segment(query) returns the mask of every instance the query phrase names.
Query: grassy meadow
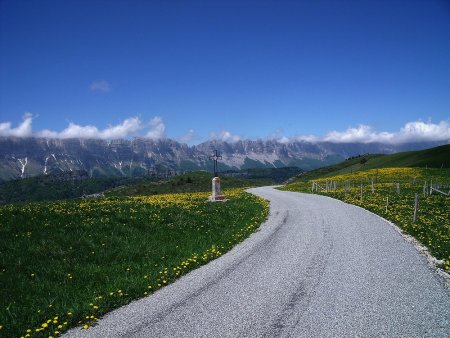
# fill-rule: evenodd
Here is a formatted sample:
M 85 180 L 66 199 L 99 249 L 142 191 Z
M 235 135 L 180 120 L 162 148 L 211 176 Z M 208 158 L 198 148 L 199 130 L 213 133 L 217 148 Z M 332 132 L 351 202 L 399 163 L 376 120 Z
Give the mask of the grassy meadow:
M 446 196 L 435 191 L 430 195 L 430 184 L 447 193 L 450 191 L 450 169 L 400 168 L 383 168 L 329 176 L 320 178 L 299 180 L 280 189 L 309 193 L 316 193 L 336 198 L 348 203 L 360 206 L 377 214 L 393 222 L 404 232 L 413 236 L 429 249 L 433 256 L 443 261 L 442 268 L 446 270 L 450 270 L 450 196 Z M 415 199 L 416 192 L 419 198 L 416 222 L 413 222 Z
M 152 178 L 148 176 L 136 177 L 113 177 L 81 178 L 76 176 L 72 179 L 70 175 L 63 175 L 57 176 L 53 175 L 32 177 L 0 183 L 0 205 L 12 203 L 46 201 L 76 198 L 85 195 L 104 192 L 109 196 L 121 196 L 178 193 L 211 191 L 211 173 L 198 171 L 163 179 Z M 221 177 L 223 186 L 230 188 L 269 185 L 277 183 L 273 179 L 290 172 L 283 168 L 269 170 L 260 169 L 256 172 L 261 175 L 255 178 Z M 62 177 L 66 180 L 57 180 Z
M 54 337 L 74 326 L 81 326 L 86 329 L 105 313 L 138 298 L 146 296 L 195 268 L 221 255 L 255 231 L 268 214 L 267 202 L 240 189 L 224 191 L 229 201 L 225 203 L 206 203 L 209 193 L 193 193 L 127 197 L 114 197 L 92 200 L 73 200 L 0 205 L 0 317 L 0 337 Z
M 380 154 L 369 154 L 356 156 L 339 163 L 322 167 L 299 175 L 292 181 L 302 181 L 336 176 L 355 173 L 359 171 L 366 171 L 371 169 L 392 168 L 450 168 L 450 145 L 444 145 L 433 148 L 417 151 L 402 152 L 388 155 Z
M 192 172 L 157 182 L 148 181 L 129 185 L 125 185 L 111 189 L 105 192 L 105 196 L 129 196 L 150 195 L 174 193 L 199 192 L 204 192 L 211 191 L 211 181 L 212 177 L 211 173 L 198 171 L 200 172 Z M 246 178 L 232 177 L 221 176 L 221 186 L 229 188 L 238 188 L 262 186 L 275 184 L 275 181 L 266 177 L 250 179 Z

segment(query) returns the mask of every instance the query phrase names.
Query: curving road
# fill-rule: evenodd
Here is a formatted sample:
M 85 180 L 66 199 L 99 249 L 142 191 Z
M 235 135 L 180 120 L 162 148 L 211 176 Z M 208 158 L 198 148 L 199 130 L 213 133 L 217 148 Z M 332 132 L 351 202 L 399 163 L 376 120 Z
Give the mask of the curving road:
M 255 234 L 222 257 L 192 272 L 152 295 L 112 312 L 100 321 L 98 326 L 86 330 L 74 329 L 66 337 L 357 337 L 450 337 L 450 294 L 440 279 L 429 267 L 424 257 L 384 220 L 359 208 L 322 196 L 285 192 L 263 186 L 249 191 L 271 201 L 270 217 Z

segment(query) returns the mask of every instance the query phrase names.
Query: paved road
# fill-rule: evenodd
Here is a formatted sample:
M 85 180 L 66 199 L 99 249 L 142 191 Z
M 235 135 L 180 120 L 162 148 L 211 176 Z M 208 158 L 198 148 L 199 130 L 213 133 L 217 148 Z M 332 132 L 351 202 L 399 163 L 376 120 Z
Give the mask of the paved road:
M 450 337 L 450 294 L 443 286 L 440 279 L 428 266 L 425 259 L 386 222 L 378 217 L 359 208 L 326 197 L 278 191 L 264 186 L 250 191 L 271 201 L 271 216 L 257 233 L 222 257 L 194 271 L 152 295 L 113 312 L 101 320 L 98 326 L 85 330 L 76 329 L 69 332 L 68 337 L 369 337 Z

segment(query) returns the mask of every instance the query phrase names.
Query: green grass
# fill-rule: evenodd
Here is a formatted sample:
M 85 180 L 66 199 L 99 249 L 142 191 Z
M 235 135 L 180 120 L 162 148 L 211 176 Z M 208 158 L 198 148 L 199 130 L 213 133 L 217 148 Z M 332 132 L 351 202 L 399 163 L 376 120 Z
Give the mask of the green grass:
M 319 178 L 328 177 L 373 169 L 404 167 L 450 168 L 450 145 L 445 145 L 433 148 L 419 151 L 403 152 L 389 155 L 375 154 L 370 154 L 361 156 L 332 165 L 313 170 L 300 175 L 292 181 L 305 181 Z
M 86 195 L 101 192 L 114 187 L 135 184 L 151 180 L 145 178 L 121 177 L 107 177 L 96 178 L 59 180 L 54 176 L 37 176 L 34 177 L 4 182 L 0 184 L 0 204 L 23 202 L 59 200 L 80 197 L 84 194 Z
M 345 202 L 363 207 L 391 221 L 406 233 L 413 236 L 430 250 L 432 255 L 445 262 L 441 267 L 446 270 L 450 270 L 450 197 L 437 193 L 423 195 L 425 181 L 429 189 L 430 183 L 439 184 L 444 193 L 450 191 L 450 169 L 398 168 L 385 168 L 340 175 L 312 180 L 297 181 L 282 188 L 284 190 L 311 193 L 313 181 L 318 183 L 323 189 L 318 191 L 317 193 L 339 199 Z M 416 223 L 413 221 L 415 193 L 419 195 L 419 205 Z M 334 190 L 334 185 L 326 192 L 326 181 L 337 183 L 337 191 Z M 348 182 L 352 185 L 350 189 L 344 188 Z M 363 197 L 361 201 L 361 184 L 363 184 Z M 372 192 L 372 178 L 374 182 L 374 192 Z M 397 192 L 397 183 L 399 183 L 400 193 Z M 389 206 L 386 211 L 387 201 Z
M 303 173 L 299 175 L 291 181 L 305 181 L 309 180 L 323 177 L 327 177 L 344 173 L 353 172 L 359 171 L 365 168 L 361 161 L 363 158 L 369 162 L 374 159 L 385 155 L 375 155 L 367 155 L 360 157 L 348 160 L 335 164 L 316 169 L 308 172 Z
M 148 177 L 110 177 L 88 178 L 78 178 L 62 180 L 58 180 L 58 176 L 40 176 L 11 181 L 0 183 L 0 204 L 23 202 L 46 201 L 76 198 L 85 195 L 107 191 L 118 188 L 107 194 L 110 196 L 126 196 L 144 194 L 158 194 L 207 191 L 211 190 L 211 181 L 212 177 L 211 173 L 203 172 L 194 172 L 162 180 Z M 268 177 L 259 177 L 255 179 L 224 177 L 222 179 L 224 187 L 229 188 L 269 185 L 276 183 L 270 176 L 271 173 L 267 173 Z
M 168 180 L 157 182 L 146 182 L 114 188 L 106 192 L 106 196 L 124 196 L 147 195 L 174 193 L 197 192 L 207 192 L 211 191 L 212 183 L 211 184 L 212 177 L 211 173 L 205 172 L 192 172 L 172 178 Z M 275 183 L 273 180 L 264 178 L 253 179 L 229 177 L 221 176 L 221 186 L 226 189 L 231 188 L 256 187 L 257 186 L 272 185 Z
M 0 314 L 1 336 L 8 337 L 33 336 L 46 337 L 78 325 L 89 325 L 108 311 L 151 293 L 191 270 L 221 255 L 254 231 L 268 214 L 268 204 L 259 198 L 239 190 L 225 191 L 229 201 L 225 203 L 205 203 L 208 193 L 160 195 L 149 197 L 112 198 L 96 200 L 75 200 L 4 205 L 0 207 Z
M 424 167 L 433 168 L 450 168 L 450 145 L 445 145 L 437 147 L 429 149 L 418 151 L 403 152 L 390 155 L 385 155 L 377 157 L 371 161 L 368 161 L 365 166 L 365 170 L 378 168 L 399 167 L 419 167 L 426 168 Z
M 295 166 L 307 171 L 313 170 L 319 168 L 330 165 L 333 165 L 345 159 L 342 156 L 338 155 L 329 155 L 324 158 L 320 159 L 306 158 L 301 158 L 291 159 L 288 163 L 289 166 Z
M 229 177 L 251 179 L 258 179 L 260 180 L 265 179 L 269 183 L 275 184 L 279 184 L 284 182 L 292 177 L 297 175 L 304 171 L 297 167 L 284 167 L 276 168 L 272 167 L 272 168 L 247 169 L 245 170 L 229 171 L 221 173 L 221 177 L 225 178 Z

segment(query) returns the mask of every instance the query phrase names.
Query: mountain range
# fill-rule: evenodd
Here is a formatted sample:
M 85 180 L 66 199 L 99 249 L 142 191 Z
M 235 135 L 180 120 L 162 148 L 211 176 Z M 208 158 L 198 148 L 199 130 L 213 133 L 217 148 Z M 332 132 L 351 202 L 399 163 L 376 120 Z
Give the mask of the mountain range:
M 209 157 L 214 149 L 218 150 L 223 158 L 219 162 L 219 171 L 254 168 L 295 166 L 308 170 L 339 162 L 346 158 L 362 154 L 373 153 L 389 154 L 402 151 L 426 149 L 449 142 L 428 142 L 399 144 L 367 143 L 341 143 L 296 141 L 285 143 L 274 140 L 244 140 L 231 143 L 220 141 L 209 141 L 192 146 L 169 139 L 154 140 L 145 138 L 136 138 L 132 140 L 63 139 L 0 137 L 0 181 L 34 176 L 80 171 L 87 172 L 90 177 L 109 176 L 140 176 L 152 171 L 211 170 L 212 162 Z

